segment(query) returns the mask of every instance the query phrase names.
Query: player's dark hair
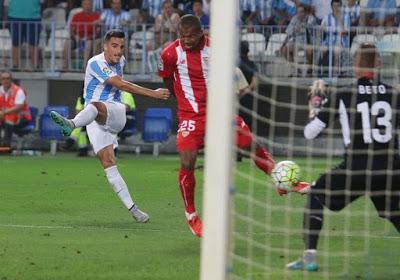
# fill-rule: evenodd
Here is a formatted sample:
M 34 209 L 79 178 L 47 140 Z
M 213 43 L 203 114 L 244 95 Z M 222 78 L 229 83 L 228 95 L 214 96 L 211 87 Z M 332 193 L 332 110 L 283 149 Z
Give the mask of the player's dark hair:
M 108 42 L 111 38 L 125 38 L 125 34 L 122 30 L 116 29 L 112 29 L 110 30 L 105 34 L 104 38 L 104 42 Z
M 355 66 L 362 68 L 371 68 L 371 69 L 376 67 L 378 63 L 379 57 L 376 46 L 374 44 L 370 43 L 362 43 L 359 47 L 356 52 L 356 54 L 358 57 L 357 64 L 359 64 Z
M 331 5 L 332 7 L 334 3 L 339 3 L 341 7 L 342 5 L 342 1 L 340 0 L 333 0 L 331 1 Z
M 197 17 L 193 15 L 188 14 L 181 17 L 179 24 L 179 28 L 183 27 L 185 28 L 189 27 L 193 27 L 200 31 L 202 29 L 201 27 L 201 23 L 198 17 Z
M 194 4 L 197 3 L 201 4 L 203 7 L 203 3 L 202 0 L 193 0 L 192 3 L 192 8 Z

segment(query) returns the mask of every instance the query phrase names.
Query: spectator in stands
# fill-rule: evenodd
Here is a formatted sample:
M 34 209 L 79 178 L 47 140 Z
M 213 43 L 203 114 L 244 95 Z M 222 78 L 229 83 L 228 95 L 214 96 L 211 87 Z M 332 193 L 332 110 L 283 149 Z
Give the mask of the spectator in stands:
M 331 4 L 329 0 L 311 0 L 311 3 L 312 11 L 316 19 L 318 24 L 320 24 L 325 17 L 332 12 Z
M 65 71 L 69 69 L 71 58 L 71 50 L 77 49 L 78 53 L 83 53 L 83 67 L 85 67 L 88 59 L 99 51 L 100 43 L 100 27 L 97 23 L 99 22 L 100 18 L 100 14 L 93 12 L 92 4 L 92 0 L 82 0 L 82 6 L 83 10 L 75 15 L 72 19 L 70 29 L 70 39 L 67 39 L 64 46 L 63 69 Z
M 257 4 L 257 0 L 240 0 L 239 4 L 240 6 L 241 18 L 242 24 L 248 27 L 250 27 L 256 24 L 257 16 L 258 12 L 257 10 L 258 6 Z
M 130 13 L 124 10 L 122 10 L 122 5 L 121 0 L 111 0 L 110 3 L 111 8 L 109 9 L 104 10 L 102 14 L 101 15 L 101 23 L 103 27 L 103 33 L 105 34 L 108 30 L 113 29 L 119 29 L 123 30 L 127 38 L 128 36 L 128 26 L 130 22 L 131 18 Z
M 304 5 L 300 4 L 297 7 L 297 14 L 291 20 L 286 30 L 287 36 L 281 48 L 281 54 L 290 62 L 294 62 L 294 57 L 296 51 L 303 50 L 305 51 L 307 62 L 311 66 L 313 62 L 313 46 L 312 46 L 314 42 L 313 31 L 312 29 L 316 23 L 316 19 L 312 14 L 308 14 Z
M 165 0 L 163 3 L 163 8 L 162 13 L 156 17 L 154 28 L 155 40 L 153 48 L 157 49 L 174 40 L 177 38 L 177 30 L 180 17 L 177 13 L 173 12 L 173 4 L 171 0 Z
M 347 3 L 348 4 L 344 6 L 344 13 L 349 15 L 351 23 L 351 26 L 356 27 L 354 26 L 358 26 L 360 18 L 360 6 L 357 0 L 348 0 Z
M 3 21 L 4 19 L 4 0 L 0 0 L 0 21 Z
M 350 62 L 348 57 L 350 45 L 350 28 L 351 24 L 349 15 L 342 12 L 342 4 L 341 0 L 332 0 L 331 2 L 332 12 L 324 18 L 321 24 L 323 32 L 323 44 L 324 48 L 322 51 L 322 65 L 329 65 L 330 57 L 333 57 L 333 65 L 337 70 L 339 66 L 344 66 L 345 64 Z
M 347 3 L 348 4 L 344 6 L 344 10 L 343 12 L 349 16 L 350 20 L 351 27 L 357 27 L 359 23 L 360 19 L 360 9 L 361 11 L 360 4 L 355 0 L 348 0 Z M 350 45 L 352 44 L 353 38 L 354 38 L 356 34 L 356 30 L 352 29 L 351 28 L 350 35 Z
M 193 0 L 173 0 L 173 6 L 175 10 L 179 15 L 180 16 L 182 16 L 186 14 L 193 14 L 192 8 L 192 4 Z
M 28 42 L 28 52 L 30 64 L 27 69 L 36 69 L 38 65 L 38 49 L 37 47 L 39 42 L 41 29 L 41 5 L 40 0 L 19 0 L 17 1 L 9 1 L 8 19 L 10 22 L 9 27 L 12 39 L 12 66 L 14 70 L 21 66 L 20 61 L 20 45 L 24 42 Z
M 142 7 L 142 9 L 145 13 L 144 18 L 145 16 L 145 22 L 150 23 L 155 23 L 155 21 L 156 17 L 162 13 L 163 5 L 163 0 L 143 0 Z
M 192 11 L 193 15 L 197 16 L 199 19 L 202 26 L 203 30 L 207 35 L 208 33 L 210 23 L 210 20 L 208 15 L 204 14 L 203 9 L 203 1 L 201 0 L 193 0 L 192 7 Z
M 104 2 L 103 0 L 92 0 L 93 2 L 92 1 L 93 7 L 93 12 L 95 12 L 101 14 L 105 7 Z
M 32 119 L 30 112 L 29 107 L 26 100 L 26 92 L 20 87 L 13 82 L 11 72 L 3 72 L 0 77 L 1 77 L 2 86 L 0 93 L 0 102 L 1 106 L 0 111 L 0 121 L 3 132 L 4 130 L 3 137 L 0 142 L 0 146 L 5 147 L 10 147 L 13 133 L 18 133 L 19 130 L 27 126 Z
M 206 15 L 210 16 L 210 10 L 211 0 L 202 0 L 203 2 L 203 11 Z
M 362 23 L 367 26 L 373 26 L 371 27 L 380 26 L 391 27 L 395 26 L 396 8 L 396 0 L 368 0 L 366 9 L 366 13 L 363 14 L 362 19 Z

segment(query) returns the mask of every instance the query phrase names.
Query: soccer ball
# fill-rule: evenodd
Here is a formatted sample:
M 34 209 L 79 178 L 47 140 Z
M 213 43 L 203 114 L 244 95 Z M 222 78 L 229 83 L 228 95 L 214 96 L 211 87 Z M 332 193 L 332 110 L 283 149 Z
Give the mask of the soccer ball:
M 277 188 L 282 189 L 289 191 L 291 190 L 291 188 L 299 182 L 300 178 L 300 170 L 299 166 L 295 163 L 287 160 L 285 161 L 278 162 L 272 171 L 271 176 L 273 182 Z

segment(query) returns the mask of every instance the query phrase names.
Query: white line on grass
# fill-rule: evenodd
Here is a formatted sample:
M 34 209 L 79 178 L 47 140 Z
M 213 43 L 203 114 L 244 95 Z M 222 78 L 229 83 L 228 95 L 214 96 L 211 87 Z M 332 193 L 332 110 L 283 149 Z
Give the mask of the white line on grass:
M 0 224 L 0 228 L 18 228 L 41 229 L 50 229 L 58 230 L 56 229 L 77 230 L 116 230 L 127 231 L 162 232 L 176 232 L 181 233 L 188 232 L 185 230 L 162 229 L 146 228 L 124 228 L 116 227 L 94 226 L 87 226 L 55 225 L 33 225 L 11 224 Z M 384 237 L 386 239 L 400 239 L 400 236 L 393 236 L 371 235 L 367 235 L 371 238 L 380 238 Z M 269 235 L 281 235 L 286 232 L 275 232 L 273 233 L 269 233 Z M 265 234 L 264 232 L 253 232 L 253 234 L 260 235 Z M 245 234 L 249 232 L 242 231 L 241 234 Z

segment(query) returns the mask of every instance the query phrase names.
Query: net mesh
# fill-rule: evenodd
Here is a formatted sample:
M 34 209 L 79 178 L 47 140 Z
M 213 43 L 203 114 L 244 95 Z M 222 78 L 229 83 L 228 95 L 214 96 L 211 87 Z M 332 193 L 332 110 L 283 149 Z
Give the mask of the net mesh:
M 259 82 L 258 89 L 243 97 L 237 104 L 239 112 L 252 131 L 254 140 L 249 150 L 236 149 L 238 156 L 234 174 L 234 185 L 230 243 L 230 279 L 400 279 L 400 236 L 391 223 L 384 219 L 380 219 L 370 199 L 364 195 L 339 212 L 324 210 L 323 228 L 320 233 L 317 254 L 317 261 L 320 267 L 318 272 L 299 271 L 293 272 L 284 266 L 302 256 L 304 248 L 303 237 L 303 217 L 307 196 L 294 193 L 279 197 L 269 176 L 260 171 L 251 159 L 251 155 L 256 152 L 257 144 L 261 144 L 272 153 L 275 161 L 292 160 L 300 166 L 302 180 L 310 182 L 318 179 L 319 175 L 332 168 L 343 160 L 344 148 L 340 126 L 335 126 L 327 129 L 325 134 L 311 141 L 304 138 L 304 127 L 309 120 L 308 92 L 310 87 L 317 77 L 324 79 L 332 89 L 348 85 L 354 80 L 350 56 L 345 57 L 348 61 L 347 66 L 333 65 L 319 66 L 307 76 L 307 64 L 294 62 L 289 64 L 284 58 L 279 57 L 284 35 L 272 29 L 260 33 L 268 34 L 266 49 L 261 53 L 255 49 L 260 44 L 258 35 L 252 35 L 247 32 L 242 38 L 250 43 L 250 58 L 257 66 L 256 78 Z M 379 48 L 382 52 L 384 66 L 380 72 L 382 79 L 392 85 L 398 85 L 398 55 L 392 50 L 393 41 L 385 45 L 386 35 L 382 35 L 374 42 L 383 45 Z M 289 77 L 293 70 L 287 71 L 287 67 L 303 70 L 297 77 Z M 361 37 L 372 35 L 364 32 L 354 43 L 362 41 Z M 323 50 L 323 46 L 313 45 L 313 51 Z M 342 68 L 347 73 L 344 77 L 340 75 Z M 352 44 L 346 51 L 350 54 Z

